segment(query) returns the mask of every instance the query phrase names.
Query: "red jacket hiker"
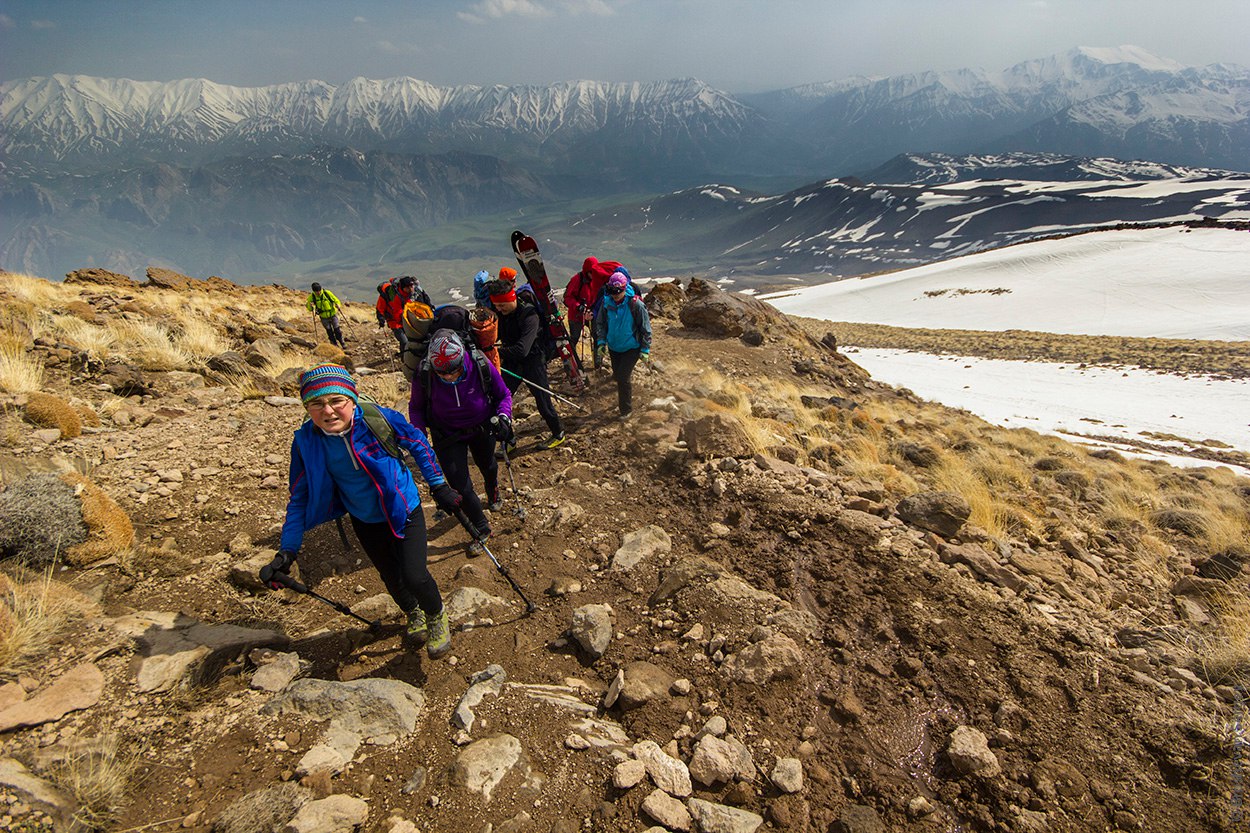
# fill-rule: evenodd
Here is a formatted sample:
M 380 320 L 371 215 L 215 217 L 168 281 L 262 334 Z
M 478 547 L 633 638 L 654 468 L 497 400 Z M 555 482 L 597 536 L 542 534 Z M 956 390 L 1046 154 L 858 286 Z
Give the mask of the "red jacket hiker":
M 599 262 L 594 256 L 585 258 L 582 270 L 571 278 L 565 290 L 563 302 L 569 312 L 568 317 L 569 323 L 588 323 L 592 316 L 591 309 L 610 276 L 622 266 L 616 261 Z

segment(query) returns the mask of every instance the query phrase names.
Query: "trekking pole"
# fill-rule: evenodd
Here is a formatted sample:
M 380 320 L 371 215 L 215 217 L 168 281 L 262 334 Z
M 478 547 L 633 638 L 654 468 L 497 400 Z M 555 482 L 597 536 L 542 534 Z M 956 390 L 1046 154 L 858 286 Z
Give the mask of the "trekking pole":
M 487 546 L 485 540 L 473 525 L 462 507 L 457 507 L 455 513 L 457 519 L 486 553 L 497 569 L 525 604 L 527 614 L 534 612 L 537 608 L 525 595 L 518 584 Z
M 527 379 L 520 375 L 506 369 L 501 369 L 503 373 L 520 380 L 538 390 L 545 392 L 554 397 L 585 412 L 590 412 L 586 408 L 571 400 L 554 392 L 549 389 Z
M 316 592 L 286 573 L 276 572 L 273 576 L 273 580 L 298 593 L 311 596 L 327 604 L 343 614 L 356 619 L 366 624 L 371 633 L 378 633 L 382 627 L 380 621 L 366 619 L 353 611 L 346 605 L 323 596 Z
M 500 442 L 500 449 L 508 476 L 515 503 L 514 510 L 519 519 L 524 520 L 526 516 L 526 511 L 521 502 L 521 497 L 516 487 L 511 464 L 509 456 L 507 452 L 507 442 Z M 498 425 L 498 417 L 491 417 L 491 426 Z

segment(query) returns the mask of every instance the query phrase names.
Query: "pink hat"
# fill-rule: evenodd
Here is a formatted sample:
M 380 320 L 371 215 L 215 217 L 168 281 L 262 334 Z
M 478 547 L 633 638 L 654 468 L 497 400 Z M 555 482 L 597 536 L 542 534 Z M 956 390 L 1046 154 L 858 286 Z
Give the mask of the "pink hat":
M 618 271 L 613 273 L 606 283 L 609 290 L 614 290 L 622 288 L 628 285 L 630 279 L 623 273 Z

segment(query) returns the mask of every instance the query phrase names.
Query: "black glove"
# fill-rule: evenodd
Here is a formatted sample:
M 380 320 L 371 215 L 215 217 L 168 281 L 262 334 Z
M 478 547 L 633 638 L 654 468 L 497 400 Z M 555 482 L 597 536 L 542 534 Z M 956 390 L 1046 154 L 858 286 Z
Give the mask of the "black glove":
M 491 429 L 491 433 L 499 440 L 506 443 L 511 442 L 514 435 L 511 418 L 505 414 L 500 414 L 490 419 Z
M 462 495 L 445 482 L 431 488 L 431 494 L 437 506 L 445 512 L 449 514 L 454 514 L 460 507 L 462 500 Z
M 376 318 L 377 318 L 378 327 L 384 327 L 386 322 L 385 319 L 381 314 L 377 314 Z
M 275 579 L 275 574 L 280 573 L 284 575 L 288 574 L 290 568 L 296 559 L 296 553 L 288 550 L 280 550 L 272 561 L 260 569 L 259 574 L 260 581 L 272 589 L 282 589 L 285 585 Z

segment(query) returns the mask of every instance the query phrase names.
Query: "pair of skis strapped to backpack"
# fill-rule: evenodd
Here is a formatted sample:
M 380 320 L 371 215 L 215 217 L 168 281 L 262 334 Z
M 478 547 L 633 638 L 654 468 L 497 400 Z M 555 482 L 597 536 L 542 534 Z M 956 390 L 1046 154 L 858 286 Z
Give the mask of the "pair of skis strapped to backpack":
M 523 274 L 533 290 L 537 300 L 546 314 L 548 332 L 565 369 L 568 379 L 576 391 L 580 392 L 585 389 L 587 381 L 575 356 L 558 300 L 552 288 L 536 241 L 518 229 L 511 234 L 511 244 Z

